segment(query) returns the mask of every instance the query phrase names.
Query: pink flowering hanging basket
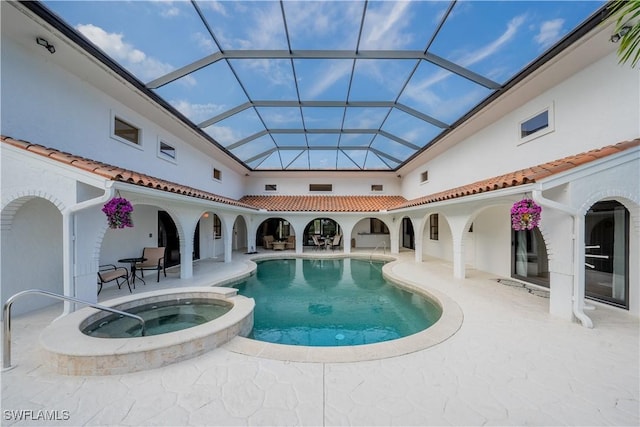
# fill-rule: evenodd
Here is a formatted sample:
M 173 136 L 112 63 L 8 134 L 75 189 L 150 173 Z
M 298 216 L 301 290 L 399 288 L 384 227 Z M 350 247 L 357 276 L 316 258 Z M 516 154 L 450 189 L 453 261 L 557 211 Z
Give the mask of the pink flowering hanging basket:
M 131 212 L 133 212 L 133 207 L 129 201 L 120 197 L 115 197 L 109 201 L 103 206 L 102 211 L 106 214 L 110 228 L 115 229 L 129 227 L 134 227 L 131 218 Z
M 511 214 L 512 228 L 517 231 L 526 230 L 531 230 L 539 225 L 540 218 L 542 208 L 530 199 L 523 199 L 513 205 L 511 209 Z

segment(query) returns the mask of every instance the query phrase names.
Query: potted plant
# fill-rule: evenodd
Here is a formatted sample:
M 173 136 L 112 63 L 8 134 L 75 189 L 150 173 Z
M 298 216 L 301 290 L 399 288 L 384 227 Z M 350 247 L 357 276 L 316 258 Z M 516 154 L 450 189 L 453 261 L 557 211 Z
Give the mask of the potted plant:
M 116 197 L 110 200 L 103 206 L 102 211 L 106 214 L 110 228 L 114 229 L 118 228 L 133 227 L 133 224 L 131 218 L 131 212 L 133 212 L 133 208 L 131 204 L 126 198 Z
M 517 231 L 524 230 L 531 230 L 536 227 L 537 227 L 540 220 L 540 216 L 542 208 L 530 199 L 523 199 L 514 204 L 511 209 L 511 214 L 512 228 Z

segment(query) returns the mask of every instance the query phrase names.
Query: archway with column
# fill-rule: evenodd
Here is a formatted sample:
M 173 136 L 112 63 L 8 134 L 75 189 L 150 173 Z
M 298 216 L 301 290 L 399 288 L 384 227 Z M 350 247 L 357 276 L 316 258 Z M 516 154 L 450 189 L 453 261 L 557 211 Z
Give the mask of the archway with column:
M 303 232 L 303 244 L 305 247 L 314 248 L 316 245 L 314 241 L 314 237 L 320 242 L 324 244 L 332 241 L 333 237 L 338 234 L 342 235 L 342 242 L 344 242 L 344 236 L 339 222 L 332 218 L 328 217 L 317 217 L 307 223 Z M 341 243 L 342 246 L 345 243 Z
M 2 210 L 3 226 L 1 230 L 1 243 L 2 261 L 0 266 L 2 287 L 2 303 L 16 293 L 27 289 L 36 288 L 60 294 L 64 294 L 63 261 L 63 221 L 62 214 L 55 202 L 42 197 L 26 196 L 14 200 Z M 12 312 L 18 314 L 27 312 L 56 303 L 55 299 L 33 298 L 27 302 L 19 300 L 14 306 Z

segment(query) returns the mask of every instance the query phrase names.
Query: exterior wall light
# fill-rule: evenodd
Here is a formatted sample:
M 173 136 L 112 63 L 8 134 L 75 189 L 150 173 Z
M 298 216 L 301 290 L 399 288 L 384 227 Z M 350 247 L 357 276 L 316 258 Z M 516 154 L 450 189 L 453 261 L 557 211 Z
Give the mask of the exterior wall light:
M 36 40 L 37 44 L 44 47 L 45 48 L 50 52 L 48 53 L 54 54 L 56 51 L 55 47 L 49 43 L 46 39 L 39 37 Z
M 612 43 L 616 43 L 631 30 L 631 26 L 623 26 L 618 32 L 614 34 L 609 38 Z

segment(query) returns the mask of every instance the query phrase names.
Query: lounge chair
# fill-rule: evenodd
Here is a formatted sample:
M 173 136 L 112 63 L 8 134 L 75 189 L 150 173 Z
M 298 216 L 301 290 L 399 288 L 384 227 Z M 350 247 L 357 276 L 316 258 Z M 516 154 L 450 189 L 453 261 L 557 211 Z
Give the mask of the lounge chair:
M 143 249 L 142 259 L 143 258 L 147 259 L 145 261 L 135 264 L 136 270 L 140 270 L 143 278 L 144 276 L 144 270 L 152 270 L 157 271 L 157 282 L 159 282 L 160 275 L 160 271 L 163 271 L 165 278 L 166 276 L 165 261 L 165 247 L 147 247 Z
M 340 234 L 336 234 L 333 238 L 330 244 L 331 249 L 334 250 L 340 247 L 342 235 Z
M 320 249 L 324 247 L 324 244 L 319 240 L 318 236 L 314 235 L 311 236 L 316 250 Z
M 112 264 L 99 265 L 99 270 L 97 274 L 98 278 L 98 296 L 101 291 L 104 283 L 105 284 L 115 280 L 119 289 L 121 289 L 121 285 L 125 282 L 127 283 L 130 293 L 132 292 L 129 280 L 129 271 L 124 267 L 117 267 Z
M 271 235 L 267 235 L 263 237 L 263 245 L 264 249 L 273 249 L 273 245 L 274 237 Z
M 288 236 L 285 247 L 287 248 L 285 249 L 295 249 L 295 244 L 296 244 L 295 240 L 295 236 L 289 235 L 291 236 Z

